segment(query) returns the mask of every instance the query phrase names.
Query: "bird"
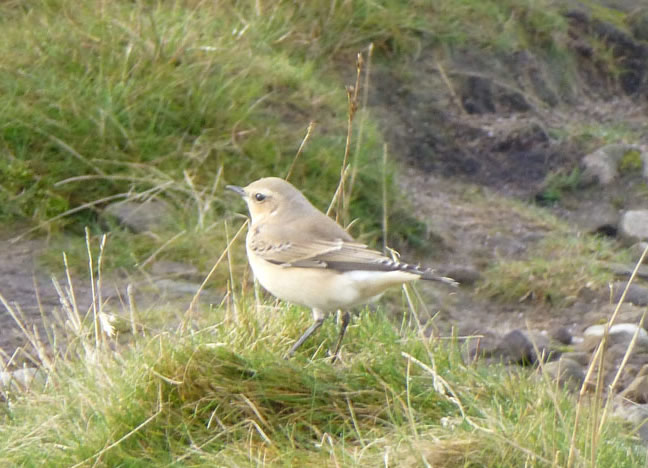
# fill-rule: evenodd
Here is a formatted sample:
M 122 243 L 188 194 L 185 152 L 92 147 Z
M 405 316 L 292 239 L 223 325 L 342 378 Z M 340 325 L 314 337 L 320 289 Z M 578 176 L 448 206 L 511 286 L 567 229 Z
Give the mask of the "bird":
M 315 332 L 319 329 L 330 312 L 344 311 L 336 346 L 331 359 L 336 361 L 350 318 L 348 308 L 375 301 L 389 288 L 419 279 L 437 281 L 453 286 L 459 285 L 452 278 L 436 275 L 433 270 L 393 260 L 382 253 L 356 241 L 343 227 L 313 205 L 297 188 L 287 181 L 277 177 L 266 177 L 255 181 L 244 187 L 227 184 L 226 188 L 240 195 L 246 202 L 250 217 L 246 243 L 247 257 L 255 278 L 272 295 L 287 302 L 312 308 L 313 323 L 290 348 L 288 357 L 293 356 L 297 349 Z

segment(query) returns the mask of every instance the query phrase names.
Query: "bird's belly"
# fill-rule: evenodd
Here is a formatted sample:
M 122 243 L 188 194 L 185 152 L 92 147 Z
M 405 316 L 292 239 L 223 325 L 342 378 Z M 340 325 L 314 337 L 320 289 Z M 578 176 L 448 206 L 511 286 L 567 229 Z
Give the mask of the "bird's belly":
M 387 288 L 419 278 L 417 275 L 398 271 L 394 272 L 354 271 L 342 272 L 320 268 L 306 268 L 284 267 L 276 265 L 258 259 L 250 263 L 256 278 L 263 287 L 275 296 L 289 302 L 326 311 L 342 309 L 369 302 L 378 298 Z

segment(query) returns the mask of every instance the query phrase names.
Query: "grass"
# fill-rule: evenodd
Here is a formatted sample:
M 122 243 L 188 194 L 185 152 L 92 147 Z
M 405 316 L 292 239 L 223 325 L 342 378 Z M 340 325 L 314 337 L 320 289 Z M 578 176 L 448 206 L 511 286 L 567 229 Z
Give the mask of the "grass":
M 485 272 L 485 278 L 480 287 L 481 292 L 487 296 L 505 301 L 518 301 L 529 299 L 554 306 L 558 308 L 575 300 L 581 288 L 585 287 L 596 290 L 612 282 L 614 276 L 606 264 L 617 262 L 628 263 L 628 251 L 622 250 L 612 241 L 603 237 L 583 234 L 552 232 L 535 245 L 526 258 L 518 260 L 501 259 Z
M 0 431 L 0 462 L 5 466 L 28 466 L 45 463 L 51 466 L 243 466 L 258 464 L 273 466 L 370 466 L 387 462 L 402 466 L 566 466 L 575 414 L 574 398 L 530 371 L 465 364 L 463 348 L 456 340 L 429 341 L 410 328 L 401 332 L 380 312 L 364 312 L 354 321 L 344 346 L 341 364 L 331 365 L 325 351 L 334 342 L 337 330 L 332 320 L 290 361 L 283 358 L 290 342 L 298 336 L 311 318 L 300 309 L 242 302 L 238 322 L 233 322 L 226 309 L 214 310 L 208 318 L 213 324 L 183 335 L 172 332 L 133 336 L 129 346 L 119 349 L 96 343 L 89 333 L 75 342 L 50 368 L 45 388 L 9 397 L 12 404 L 4 406 Z M 637 466 L 645 463 L 645 451 L 625 434 L 618 422 L 610 420 L 600 432 L 595 456 L 598 466 Z M 591 448 L 587 429 L 576 438 L 577 467 L 586 462 Z M 580 422 L 585 429 L 597 423 L 585 411 Z
M 154 259 L 179 259 L 207 271 L 237 230 L 231 201 L 220 194 L 225 181 L 242 185 L 262 175 L 285 175 L 310 121 L 317 122 L 290 179 L 325 209 L 337 183 L 345 147 L 347 103 L 337 73 L 372 41 L 377 61 L 408 60 L 420 46 L 465 47 L 508 53 L 534 46 L 559 55 L 566 35 L 566 22 L 542 2 L 521 1 L 351 2 L 176 1 L 160 2 L 37 0 L 3 3 L 0 10 L 2 64 L 0 68 L 0 217 L 3 221 L 28 220 L 44 231 L 80 233 L 87 224 L 90 249 L 76 240 L 54 239 L 54 245 L 69 252 L 70 267 L 78 273 L 87 263 L 86 252 L 103 257 L 102 269 L 143 268 Z M 83 318 L 70 302 L 60 323 L 51 323 L 50 337 L 31 336 L 35 353 L 29 359 L 46 373 L 46 384 L 29 392 L 6 394 L 0 417 L 0 465 L 5 466 L 323 466 L 566 466 L 575 455 L 576 465 L 637 466 L 646 463 L 645 450 L 612 418 L 598 429 L 594 408 L 598 399 L 578 401 L 534 372 L 465 362 L 466 346 L 453 338 L 428 340 L 416 329 L 398 328 L 380 312 L 363 312 L 349 329 L 340 364 L 331 365 L 325 353 L 337 334 L 332 320 L 289 361 L 283 355 L 310 322 L 307 311 L 253 300 L 249 291 L 231 281 L 224 305 L 188 314 L 183 310 L 123 311 L 121 337 L 109 337 L 108 314 L 99 307 Z M 504 290 L 515 300 L 530 292 L 559 304 L 580 281 L 605 281 L 596 261 L 613 257 L 612 248 L 601 240 L 548 237 L 528 261 L 498 265 L 487 276 L 485 293 L 496 296 Z M 403 237 L 414 244 L 425 226 L 408 216 L 393 186 L 393 167 L 383 167 L 381 132 L 360 101 L 350 158 L 355 174 L 350 211 L 342 221 L 382 219 L 384 205 L 391 207 L 390 241 Z M 104 251 L 96 247 L 103 234 L 97 215 L 109 200 L 161 197 L 173 207 L 175 224 L 154 236 L 111 229 Z M 237 276 L 243 262 L 241 250 L 233 251 L 233 271 L 218 270 L 215 282 L 222 285 Z M 368 240 L 380 236 L 380 221 L 360 225 L 356 232 Z M 188 328 L 175 326 L 184 316 Z
M 341 61 L 351 65 L 353 56 L 373 42 L 377 61 L 400 60 L 403 64 L 428 36 L 436 43 L 452 46 L 471 44 L 513 51 L 548 40 L 567 27 L 561 17 L 530 1 L 478 2 L 468 0 L 406 5 L 396 1 L 309 2 L 308 6 L 289 2 L 270 3 L 245 1 L 108 2 L 97 0 L 80 4 L 66 0 L 35 0 L 24 2 L 4 2 L 0 9 L 4 40 L 0 46 L 4 58 L 0 73 L 0 142 L 4 156 L 0 164 L 0 220 L 30 220 L 43 231 L 56 232 L 63 228 L 78 232 L 86 225 L 97 226 L 97 215 L 108 202 L 137 196 L 160 197 L 172 203 L 179 223 L 143 250 L 135 239 L 130 256 L 139 260 L 155 251 L 178 232 L 186 228 L 187 238 L 166 247 L 165 254 L 174 259 L 184 256 L 183 245 L 190 245 L 231 208 L 231 199 L 223 199 L 220 189 L 225 181 L 244 185 L 262 175 L 285 175 L 309 121 L 317 122 L 291 180 L 306 191 L 318 206 L 326 207 L 340 172 L 346 130 L 343 118 L 347 105 L 339 75 Z M 351 158 L 355 172 L 352 211 L 345 216 L 345 224 L 356 218 L 380 220 L 382 202 L 373 189 L 382 183 L 381 174 L 370 169 L 381 163 L 382 141 L 375 123 L 370 116 L 358 119 Z M 408 216 L 393 187 L 393 170 L 388 170 L 387 192 L 394 217 L 392 238 L 421 243 L 419 231 L 407 228 L 416 222 Z M 202 224 L 186 205 L 205 189 L 210 196 L 211 219 Z M 380 223 L 365 223 L 357 230 L 372 239 L 380 236 Z M 222 250 L 227 240 L 217 234 L 212 252 Z M 119 266 L 131 267 L 137 263 L 115 255 Z M 458 23 L 479 22 L 480 28 L 458 28 Z M 221 173 L 220 183 L 212 190 L 213 180 Z M 123 242 L 120 250 L 128 250 L 131 242 Z

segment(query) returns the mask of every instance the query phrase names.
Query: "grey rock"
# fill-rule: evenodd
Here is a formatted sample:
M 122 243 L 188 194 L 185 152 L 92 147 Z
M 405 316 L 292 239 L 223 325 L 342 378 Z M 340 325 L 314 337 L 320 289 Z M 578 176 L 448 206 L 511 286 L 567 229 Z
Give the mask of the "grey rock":
M 537 360 L 537 355 L 534 349 L 534 345 L 524 332 L 518 329 L 508 333 L 502 338 L 493 354 L 494 357 L 499 357 L 504 363 L 527 364 L 534 364 Z
M 588 233 L 595 234 L 600 234 L 610 236 L 614 236 L 617 234 L 619 222 L 621 218 L 621 212 L 612 204 L 599 201 L 585 201 L 580 204 L 578 211 L 572 214 L 570 218 L 579 228 Z
M 192 265 L 180 262 L 168 261 L 162 260 L 160 261 L 156 261 L 151 267 L 151 273 L 156 276 L 161 277 L 186 278 L 194 278 L 198 273 L 198 269 Z
M 602 185 L 607 185 L 614 181 L 618 174 L 618 165 L 623 156 L 630 151 L 641 150 L 637 145 L 618 144 L 611 144 L 600 148 L 585 156 L 582 161 L 584 169 L 583 174 L 583 181 L 587 183 L 593 183 L 597 182 Z
M 609 264 L 610 268 L 616 276 L 623 276 L 629 279 L 633 273 L 635 269 L 635 264 L 631 265 L 617 264 Z M 636 277 L 644 279 L 648 279 L 648 265 L 639 265 L 639 268 L 637 270 Z M 640 252 L 637 256 L 637 261 L 641 254 Z
M 648 404 L 633 404 L 621 397 L 615 399 L 614 405 L 613 414 L 618 417 L 625 420 L 634 426 L 634 431 L 644 442 L 648 442 Z
M 582 366 L 585 367 L 589 366 L 590 361 L 591 357 L 591 353 L 585 352 L 571 351 L 573 352 L 566 352 L 562 354 L 561 359 L 568 359 L 576 362 Z
M 151 231 L 155 231 L 170 225 L 173 216 L 171 207 L 165 201 L 154 199 L 142 202 L 134 201 L 124 201 L 110 204 L 104 210 L 103 215 L 106 217 L 111 217 L 115 219 L 122 225 L 136 233 Z
M 648 242 L 643 241 L 633 244 L 629 249 L 634 259 L 639 260 L 644 252 L 648 246 Z M 648 265 L 648 255 L 643 260 L 644 265 Z M 646 278 L 648 278 L 648 268 L 646 271 Z
M 636 344 L 648 346 L 648 333 L 644 328 L 640 328 L 637 324 L 629 323 L 619 323 L 611 326 L 609 330 L 609 342 L 611 345 L 619 343 L 620 344 L 628 344 L 633 337 L 635 333 L 638 333 Z M 584 330 L 584 337 L 595 337 L 600 339 L 604 335 L 605 329 L 605 325 L 593 325 Z
M 573 336 L 567 327 L 559 327 L 552 330 L 550 334 L 551 338 L 559 343 L 566 345 L 571 344 Z
M 622 214 L 619 224 L 618 232 L 621 239 L 625 241 L 629 245 L 642 241 L 648 240 L 648 210 L 641 209 L 639 210 L 629 210 Z
M 636 377 L 620 394 L 624 398 L 636 403 L 643 404 L 648 403 L 648 365 L 644 365 Z
M 560 385 L 575 391 L 581 388 L 586 376 L 585 370 L 583 365 L 576 361 L 563 356 L 558 360 L 544 364 L 543 368 L 544 372 L 548 375 Z
M 470 345 L 468 355 L 469 359 L 473 360 L 480 357 L 491 357 L 497 348 L 499 341 L 497 336 L 494 332 L 488 331 L 480 332 L 461 333 L 473 336 L 470 340 Z
M 0 391 L 23 391 L 31 389 L 37 385 L 41 387 L 45 384 L 45 373 L 41 369 L 25 367 L 17 370 L 0 372 Z
M 644 306 L 648 305 L 648 288 L 633 283 L 629 285 L 628 290 L 623 301 L 626 303 L 633 304 L 637 306 Z M 612 297 L 614 302 L 618 302 L 621 298 L 623 294 L 627 284 L 626 282 L 615 282 L 613 285 L 613 295 Z
M 180 280 L 164 279 L 158 279 L 153 282 L 155 286 L 159 289 L 160 295 L 169 298 L 181 298 L 194 296 L 200 290 L 200 283 Z M 212 290 L 207 289 L 203 289 L 200 293 L 201 303 L 209 303 L 213 304 L 221 302 L 222 296 Z

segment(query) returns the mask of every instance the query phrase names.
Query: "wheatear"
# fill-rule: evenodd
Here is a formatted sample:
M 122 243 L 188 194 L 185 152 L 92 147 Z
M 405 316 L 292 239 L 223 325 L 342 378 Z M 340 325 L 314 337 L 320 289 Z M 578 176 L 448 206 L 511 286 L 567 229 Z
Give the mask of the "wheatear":
M 338 310 L 345 310 L 333 360 L 338 354 L 350 317 L 346 309 L 375 300 L 388 288 L 418 279 L 439 281 L 451 285 L 458 284 L 450 278 L 436 276 L 432 270 L 394 261 L 381 253 L 355 241 L 340 225 L 313 206 L 300 191 L 288 182 L 276 177 L 258 179 L 246 187 L 228 185 L 227 188 L 241 195 L 247 203 L 251 219 L 246 241 L 247 254 L 250 265 L 256 278 L 263 287 L 275 296 L 286 301 L 312 308 L 314 321 L 289 351 L 290 356 L 321 326 L 328 313 Z

